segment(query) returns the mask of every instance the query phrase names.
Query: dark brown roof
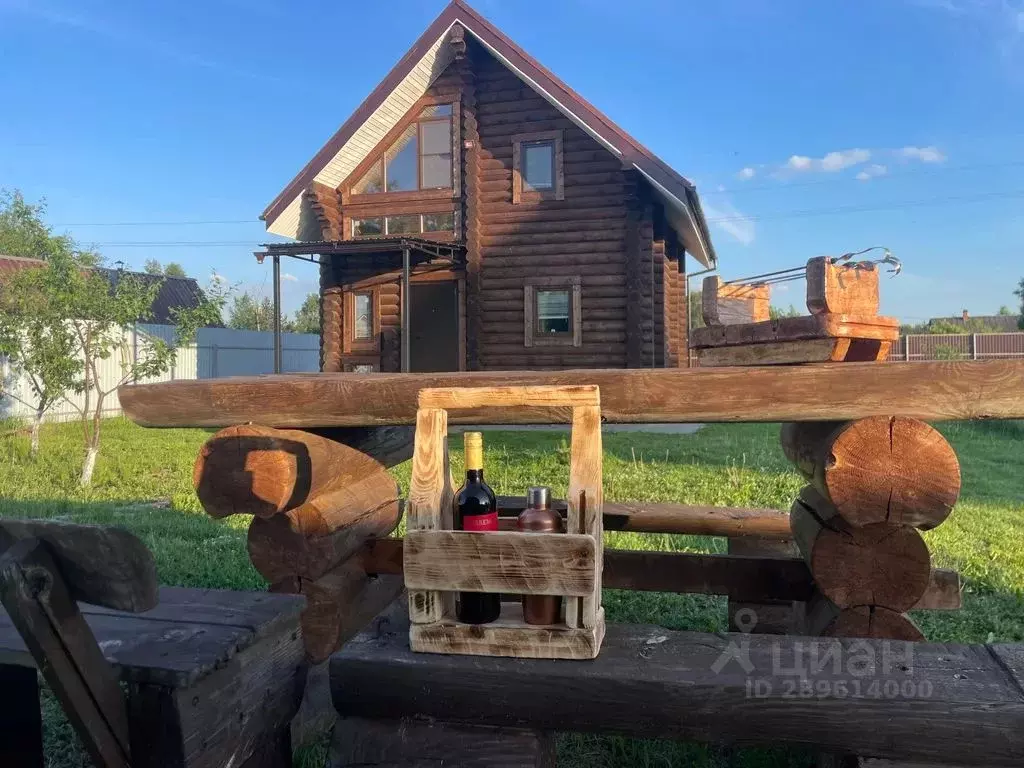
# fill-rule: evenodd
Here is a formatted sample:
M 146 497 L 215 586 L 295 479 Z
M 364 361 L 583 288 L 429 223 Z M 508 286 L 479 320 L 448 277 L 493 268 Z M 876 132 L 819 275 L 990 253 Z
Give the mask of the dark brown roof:
M 140 322 L 171 325 L 175 322 L 171 309 L 180 308 L 196 308 L 205 296 L 196 279 L 160 275 L 105 268 L 97 269 L 112 286 L 122 275 L 131 275 L 149 286 L 158 281 L 163 281 L 153 305 L 151 315 L 145 318 L 139 318 Z M 42 267 L 46 265 L 46 260 L 0 255 L 0 283 L 7 276 L 25 269 Z M 217 323 L 215 327 L 221 327 L 222 323 Z
M 707 259 L 714 263 L 717 259 L 694 185 L 655 155 L 528 54 L 462 0 L 452 0 L 382 81 L 314 157 L 267 207 L 261 216 L 262 220 L 275 219 L 299 195 L 395 88 L 437 40 L 454 22 L 459 21 L 474 35 L 550 95 L 589 128 L 614 147 L 622 156 L 623 161 L 633 164 L 676 199 L 684 203 L 691 211 L 707 252 Z

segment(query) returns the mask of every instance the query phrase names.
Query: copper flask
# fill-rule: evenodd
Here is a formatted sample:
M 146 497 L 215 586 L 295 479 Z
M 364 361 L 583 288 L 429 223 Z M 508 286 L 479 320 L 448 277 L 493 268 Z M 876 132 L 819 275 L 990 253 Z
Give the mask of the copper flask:
M 563 524 L 561 516 L 550 508 L 550 489 L 542 486 L 527 488 L 527 508 L 518 516 L 517 529 L 521 531 L 556 533 L 563 533 Z M 529 625 L 547 625 L 561 623 L 561 597 L 545 595 L 523 595 L 522 602 L 524 621 Z

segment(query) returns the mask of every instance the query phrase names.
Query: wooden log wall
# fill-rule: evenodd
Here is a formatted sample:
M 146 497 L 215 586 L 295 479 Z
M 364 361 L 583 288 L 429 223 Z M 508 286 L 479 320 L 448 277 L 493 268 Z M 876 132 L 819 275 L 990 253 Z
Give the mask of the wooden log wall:
M 627 175 L 620 160 L 587 135 L 482 49 L 474 46 L 471 51 L 475 73 L 475 93 L 479 143 L 479 218 L 467 217 L 469 242 L 479 242 L 481 336 L 479 340 L 479 361 L 482 368 L 507 369 L 598 367 L 625 367 L 627 361 L 626 212 Z M 524 346 L 524 278 L 530 276 L 582 278 L 581 306 L 582 346 Z M 564 185 L 564 200 L 512 203 L 512 136 L 546 130 L 562 130 Z

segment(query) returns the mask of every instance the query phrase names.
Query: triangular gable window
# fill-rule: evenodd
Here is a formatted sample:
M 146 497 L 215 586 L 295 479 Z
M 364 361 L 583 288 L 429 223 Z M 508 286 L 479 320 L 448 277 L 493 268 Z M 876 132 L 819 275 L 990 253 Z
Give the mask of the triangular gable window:
M 385 150 L 371 162 L 351 188 L 351 193 L 355 195 L 445 189 L 453 189 L 453 120 L 455 111 L 450 103 L 428 105 L 419 111 L 412 120 L 402 127 L 398 135 L 391 137 Z

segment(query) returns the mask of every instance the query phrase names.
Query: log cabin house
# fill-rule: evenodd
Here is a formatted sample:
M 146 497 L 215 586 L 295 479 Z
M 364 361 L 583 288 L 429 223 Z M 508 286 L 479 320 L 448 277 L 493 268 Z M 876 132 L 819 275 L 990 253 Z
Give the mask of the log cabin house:
M 299 256 L 319 262 L 321 287 L 321 367 L 323 371 L 422 371 L 686 366 L 687 362 L 687 254 L 706 269 L 717 261 L 695 187 L 569 88 L 461 0 L 452 1 L 341 128 L 262 213 L 268 230 L 296 242 L 268 244 L 258 257 Z

